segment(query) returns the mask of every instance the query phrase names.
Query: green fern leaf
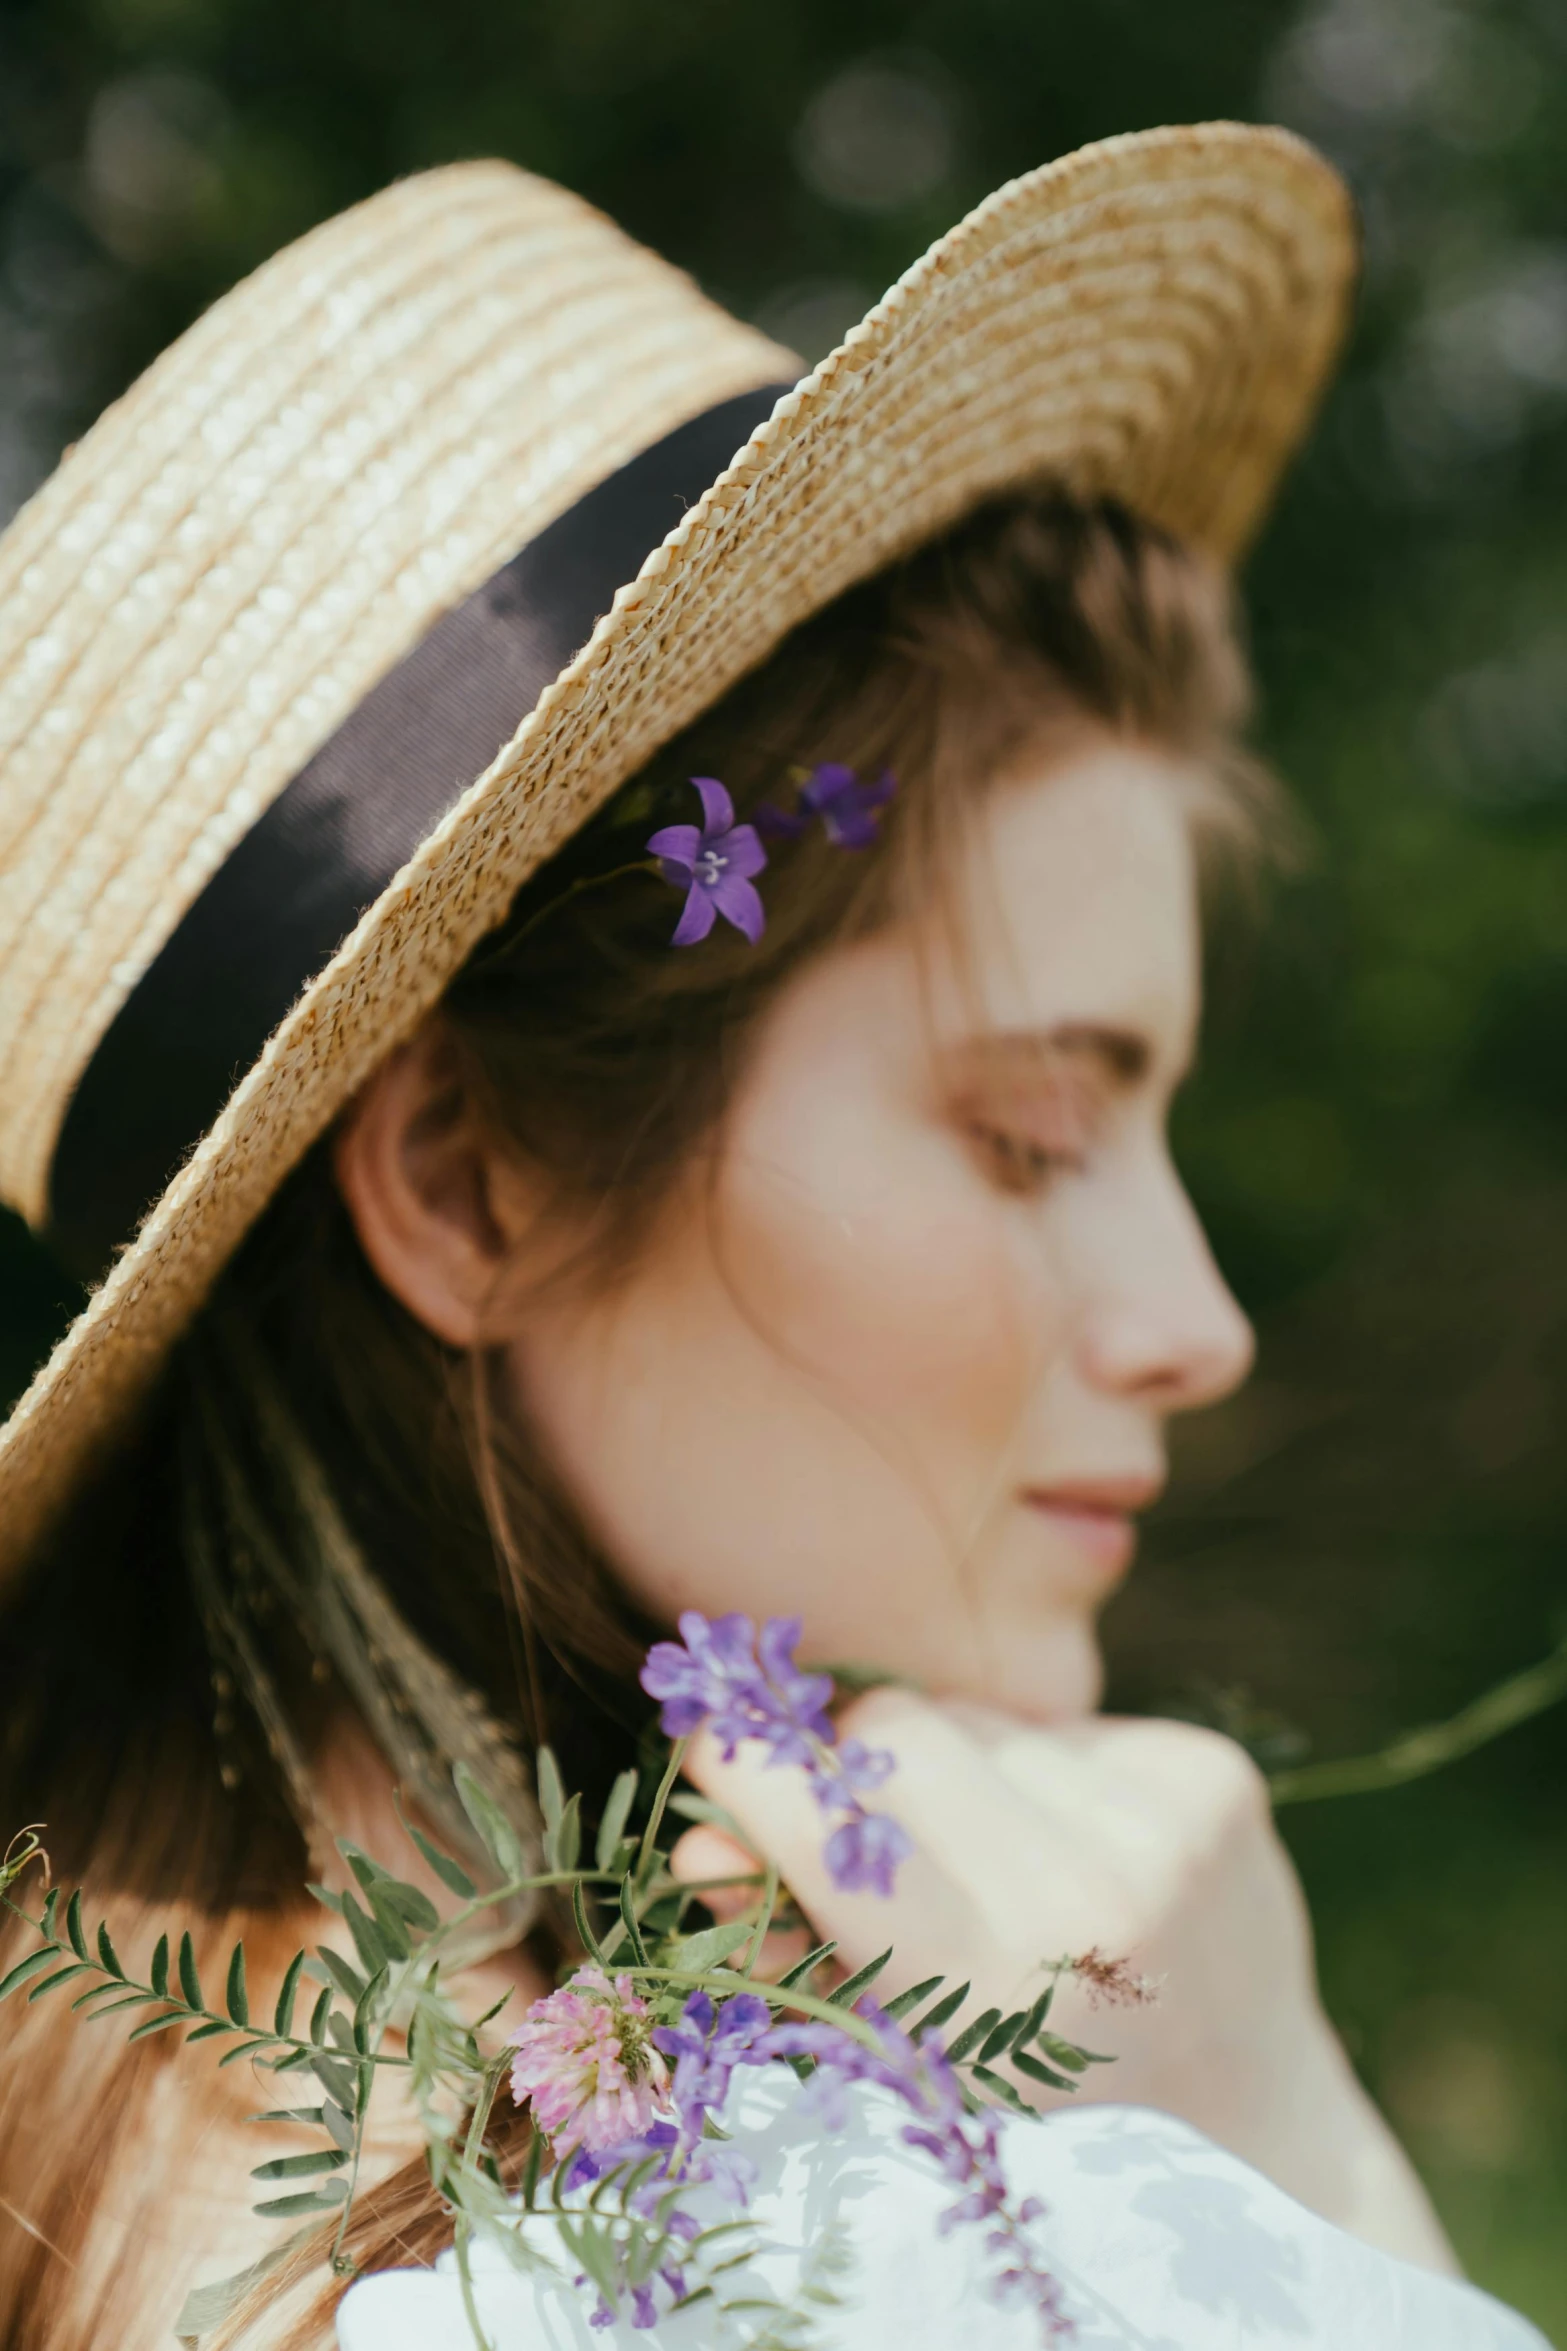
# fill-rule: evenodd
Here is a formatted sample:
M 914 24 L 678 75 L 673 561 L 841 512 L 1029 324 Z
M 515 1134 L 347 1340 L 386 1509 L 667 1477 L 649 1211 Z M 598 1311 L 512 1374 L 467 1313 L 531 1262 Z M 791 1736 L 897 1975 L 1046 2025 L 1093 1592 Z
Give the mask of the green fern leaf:
M 4 1999 L 55 1963 L 61 1957 L 61 1947 L 55 1943 L 31 1953 L 13 1967 L 0 1983 L 0 2000 Z
M 358 2101 L 353 2069 L 326 2053 L 318 2053 L 311 2059 L 311 2069 L 334 2102 L 348 2115 L 355 2116 L 358 2110 Z
M 535 1781 L 545 1829 L 550 1832 L 558 1825 L 565 1808 L 565 1793 L 557 1761 L 549 1747 L 545 1744 L 537 1750 L 535 1762 Z
M 347 2155 L 335 2148 L 272 2159 L 252 2168 L 250 2175 L 254 2179 L 268 2181 L 312 2177 L 337 2171 L 348 2161 Z
M 117 1994 L 121 1988 L 115 1978 L 101 1979 L 90 1986 L 73 2000 L 70 2007 L 73 2013 L 86 2007 L 94 2000 L 110 1994 Z
M 992 2007 L 975 2020 L 960 2034 L 947 2051 L 948 2058 L 955 2063 L 966 2060 L 993 2031 L 1000 2018 L 1000 2011 Z
M 362 1889 L 368 1894 L 377 1882 L 389 1880 L 391 1873 L 347 1839 L 340 1838 L 336 1840 L 339 1851 L 348 1862 Z
M 318 1956 L 332 1980 L 325 1993 L 329 2009 L 333 1987 L 355 2005 L 364 1991 L 366 1978 L 338 1953 L 326 1945 L 318 1948 Z
M 1055 1986 L 1052 1980 L 1036 2000 L 1014 2038 L 1013 2047 L 1020 2049 L 1029 2046 L 1042 2029 L 1053 1999 Z
M 355 2010 L 353 2021 L 353 2035 L 357 2049 L 368 2055 L 369 2037 L 374 2010 L 387 1981 L 388 1971 L 383 1968 L 368 1982 Z
M 1035 2110 L 1029 2107 L 1010 2082 L 983 2064 L 976 2064 L 973 2070 L 975 2079 L 980 2082 L 1008 2108 L 1036 2120 Z
M 1115 2063 L 1114 2055 L 1094 2052 L 1051 2033 L 1041 2032 L 1038 2037 L 1039 2045 L 1053 2061 L 1074 2072 L 1084 2071 L 1091 2065 Z
M 233 2023 L 242 2028 L 248 2028 L 250 2024 L 246 1978 L 246 1965 L 243 1942 L 236 1942 L 229 1963 L 226 1986 L 226 2010 Z
M 381 1901 L 389 1906 L 404 1923 L 423 1933 L 433 1932 L 440 1924 L 439 1914 L 427 1896 L 419 1889 L 403 1881 L 387 1878 L 380 1886 Z
M 205 2003 L 199 1979 L 191 1936 L 188 1931 L 182 1935 L 178 1961 L 178 1972 L 183 1997 L 191 2009 L 205 2011 Z
M 676 1943 L 672 1948 L 670 1965 L 694 1973 L 703 1973 L 721 1964 L 752 1936 L 753 1926 L 744 1921 L 733 1921 L 723 1925 L 701 1931 Z
M 580 1881 L 571 1886 L 571 1899 L 574 1919 L 580 1941 L 591 1959 L 602 1966 L 606 1960 L 606 1953 L 601 1947 L 588 1919 L 583 1888 Z
M 648 1966 L 648 1955 L 643 1943 L 635 1911 L 632 1880 L 629 1874 L 622 1878 L 619 1893 L 619 1910 L 626 1930 L 634 1960 L 639 1967 Z
M 218 2060 L 219 2070 L 269 2045 L 264 2035 L 240 2041 Z
M 1074 2079 L 1045 2064 L 1023 2049 L 1014 2049 L 1011 2061 L 1025 2076 L 1058 2091 L 1073 2092 L 1080 2086 Z
M 921 2002 L 940 1988 L 945 1978 L 939 1974 L 925 1980 L 884 2003 L 884 2013 L 896 2020 L 900 2020 Z
M 855 1973 L 828 1995 L 829 2005 L 849 2007 L 862 1991 L 868 1988 L 881 1974 L 893 1956 L 891 1946 Z
M 427 1863 L 444 1884 L 461 1899 L 468 1900 L 476 1897 L 477 1889 L 472 1879 L 450 1857 L 445 1854 L 417 1829 L 408 1824 L 408 1834 Z
M 304 1950 L 295 1953 L 286 1970 L 276 2002 L 274 2016 L 274 2031 L 280 2039 L 287 2039 L 292 2033 L 294 2008 L 305 1957 Z
M 985 2039 L 978 2053 L 978 2063 L 988 2065 L 1012 2046 L 1026 2020 L 1026 2012 L 1019 2011 L 1009 2014 L 996 2023 Z
M 816 1946 L 777 1979 L 778 1989 L 792 1988 L 805 1982 L 813 1971 L 834 1953 L 837 1947 L 836 1941 L 829 1941 Z
M 34 1984 L 28 1994 L 29 2004 L 66 1982 L 77 1979 L 84 1974 L 92 1972 L 90 1963 L 73 1962 L 53 1974 Z
M 453 1771 L 454 1784 L 465 1813 L 505 1880 L 510 1881 L 527 1876 L 526 1860 L 512 1826 L 498 1805 L 480 1786 L 465 1766 L 459 1764 Z
M 375 1923 L 350 1894 L 344 1896 L 343 1913 L 350 1930 L 361 1966 L 367 1979 L 388 1964 L 392 1956 Z
M 412 1943 L 407 1924 L 390 1898 L 385 1885 L 377 1884 L 368 1889 L 368 1898 L 376 1929 L 394 1959 L 405 1960 L 412 1955 Z
M 131 2043 L 188 2021 L 188 2014 L 182 2007 L 172 2009 L 161 2015 L 145 2022 L 133 2029 L 128 2038 Z
M 340 2207 L 346 2199 L 346 2185 L 339 2181 L 331 2181 L 317 2191 L 285 2196 L 259 2203 L 252 2208 L 258 2216 L 281 2218 L 332 2211 Z
M 595 1853 L 598 1869 L 605 1871 L 612 1870 L 637 1788 L 638 1776 L 634 1769 L 627 1769 L 619 1775 L 613 1785 L 601 1816 L 597 1834 Z
M 909 2027 L 911 2036 L 918 2036 L 941 2027 L 959 2012 L 970 1992 L 971 1986 L 966 1982 L 946 1995 Z
M 574 1793 L 569 1799 L 553 1835 L 555 1858 L 548 1865 L 566 1873 L 577 1869 L 580 1861 L 582 1828 L 580 1795 Z M 513 1874 L 520 1874 L 521 1858 L 519 1852 L 517 1869 Z

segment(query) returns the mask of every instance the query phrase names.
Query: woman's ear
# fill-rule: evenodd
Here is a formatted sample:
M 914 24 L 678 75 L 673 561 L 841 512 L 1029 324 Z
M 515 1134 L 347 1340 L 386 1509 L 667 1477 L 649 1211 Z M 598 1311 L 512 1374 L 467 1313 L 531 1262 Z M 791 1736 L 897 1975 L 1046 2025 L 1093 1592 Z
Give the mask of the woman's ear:
M 452 1346 L 469 1347 L 503 1337 L 488 1321 L 502 1275 L 526 1236 L 533 1215 L 526 1178 L 491 1144 L 474 1112 L 449 1032 L 437 1016 L 380 1068 L 351 1107 L 334 1137 L 333 1162 L 338 1185 L 370 1264 L 386 1288 L 435 1335 Z

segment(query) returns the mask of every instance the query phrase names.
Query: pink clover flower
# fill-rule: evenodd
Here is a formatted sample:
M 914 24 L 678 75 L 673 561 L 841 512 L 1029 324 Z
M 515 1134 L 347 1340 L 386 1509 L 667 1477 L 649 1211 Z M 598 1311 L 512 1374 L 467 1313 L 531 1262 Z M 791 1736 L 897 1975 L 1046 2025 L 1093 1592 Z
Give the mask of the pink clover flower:
M 667 2100 L 669 2069 L 652 2040 L 652 2019 L 646 2003 L 634 1995 L 629 1977 L 621 1975 L 612 1983 L 598 1967 L 580 1968 L 567 1985 L 531 2004 L 512 2038 L 511 2088 L 518 2105 L 531 2103 L 535 2121 L 560 2159 L 580 2148 L 596 2154 L 641 2136 L 654 2124 Z

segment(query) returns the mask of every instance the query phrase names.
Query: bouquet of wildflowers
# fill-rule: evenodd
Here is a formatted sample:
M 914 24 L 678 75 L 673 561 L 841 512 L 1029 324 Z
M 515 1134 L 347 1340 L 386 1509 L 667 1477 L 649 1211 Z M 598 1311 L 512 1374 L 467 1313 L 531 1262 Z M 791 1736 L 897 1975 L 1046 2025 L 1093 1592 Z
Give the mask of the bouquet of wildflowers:
M 1026 2011 L 985 2010 L 944 2040 L 970 1993 L 934 1977 L 881 2004 L 872 1990 L 892 1951 L 828 1989 L 834 1945 L 819 1945 L 773 1982 L 757 1970 L 784 1895 L 775 1870 L 757 1874 L 748 1915 L 717 1926 L 690 1922 L 693 1890 L 672 1878 L 660 1839 L 670 1810 L 705 1818 L 710 1808 L 675 1791 L 687 1739 L 706 1728 L 728 1756 L 756 1741 L 773 1767 L 803 1771 L 825 1818 L 825 1865 L 840 1887 L 888 1892 L 912 1845 L 901 1823 L 866 1804 L 892 1772 L 892 1757 L 836 1735 L 830 1679 L 797 1666 L 798 1621 L 691 1614 L 647 1655 L 642 1685 L 659 1703 L 669 1756 L 640 1828 L 631 1828 L 640 1779 L 629 1770 L 614 1784 L 585 1862 L 579 1797 L 567 1795 L 548 1749 L 535 1758 L 544 1829 L 543 1870 L 530 1867 L 510 1822 L 460 1767 L 457 1793 L 499 1881 L 485 1890 L 416 1827 L 407 1833 L 456 1904 L 443 1918 L 423 1891 L 343 1841 L 356 1891 L 312 1890 L 344 1931 L 289 1960 L 269 2016 L 253 2013 L 243 1943 L 234 1946 L 221 2006 L 207 2000 L 190 1935 L 160 1937 L 143 1976 L 126 1966 L 103 1923 L 88 1931 L 80 1893 L 50 1887 L 36 1913 L 22 1906 L 19 1881 L 46 1858 L 36 1832 L 24 1832 L 0 1863 L 0 1901 L 37 1939 L 0 1983 L 0 1998 L 42 1999 L 67 1987 L 85 2015 L 133 2014 L 132 2039 L 174 2030 L 299 2084 L 319 2103 L 282 2104 L 255 2119 L 318 2131 L 319 2148 L 260 2162 L 258 2213 L 315 2227 L 335 2219 L 324 2255 L 341 2273 L 370 2107 L 379 2083 L 399 2072 L 413 2092 L 432 2180 L 453 2214 L 455 2261 L 477 2347 L 485 2344 L 472 2289 L 472 2247 L 487 2238 L 521 2264 L 538 2260 L 541 2230 L 553 2243 L 553 2265 L 589 2298 L 594 2324 L 651 2328 L 664 2313 L 709 2300 L 718 2311 L 759 2313 L 758 2345 L 795 2317 L 749 2279 L 745 2210 L 755 2168 L 721 2118 L 738 2069 L 787 2066 L 825 2129 L 833 2128 L 850 2084 L 873 2084 L 898 2102 L 903 2136 L 952 2186 L 943 2226 L 983 2229 L 997 2295 L 1033 2306 L 1047 2342 L 1070 2331 L 1057 2288 L 1031 2235 L 1040 2207 L 1009 2192 L 997 2125 L 1001 2109 L 1032 2115 L 1019 2082 L 1068 2091 L 1095 2056 L 1050 2031 L 1053 1993 L 1069 1971 L 1112 1995 L 1139 1996 L 1140 1986 L 1096 1953 L 1042 1964 L 1038 1995 Z M 582 1960 L 506 2029 L 497 2010 L 470 2026 L 442 1981 L 443 1957 L 481 1914 L 542 1888 L 562 1890 L 573 1913 Z M 491 2139 L 508 2095 L 531 2121 L 525 2170 L 508 2188 Z M 192 2297 L 179 2331 L 203 2333 L 258 2273 Z M 712 2221 L 714 2190 L 733 2217 Z

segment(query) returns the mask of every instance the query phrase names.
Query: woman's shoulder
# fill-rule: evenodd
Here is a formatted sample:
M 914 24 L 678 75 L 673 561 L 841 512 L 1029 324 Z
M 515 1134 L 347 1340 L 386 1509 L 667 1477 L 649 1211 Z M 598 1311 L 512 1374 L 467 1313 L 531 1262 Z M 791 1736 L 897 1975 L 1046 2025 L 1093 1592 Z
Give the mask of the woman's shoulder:
M 1147 2110 L 1099 2106 L 1003 2124 L 1003 2156 L 1012 2186 L 1045 2207 L 1032 2232 L 1056 2281 L 1073 2351 L 1268 2351 L 1545 2351 L 1531 2326 L 1470 2286 L 1421 2270 L 1344 2234 L 1188 2126 Z M 847 2127 L 826 2138 L 788 2085 L 751 2081 L 729 2119 L 758 2169 L 744 2228 L 724 2235 L 709 2294 L 646 2331 L 590 2326 L 591 2305 L 546 2221 L 526 2224 L 524 2268 L 501 2247 L 474 2247 L 472 2289 L 492 2351 L 587 2351 L 640 2343 L 653 2351 L 724 2351 L 752 2340 L 769 2299 L 811 2321 L 798 2337 L 815 2351 L 945 2351 L 972 2333 L 983 2309 L 986 2351 L 1037 2351 L 1042 2337 L 1037 2302 L 996 2300 L 997 2259 L 985 2226 L 951 2219 L 952 2189 L 902 2135 L 906 2116 L 883 2092 L 858 2090 Z M 452 2255 L 431 2271 L 392 2271 L 361 2282 L 346 2298 L 339 2317 L 340 2351 L 470 2351 L 473 2340 Z M 749 2244 L 755 2257 L 729 2267 Z

